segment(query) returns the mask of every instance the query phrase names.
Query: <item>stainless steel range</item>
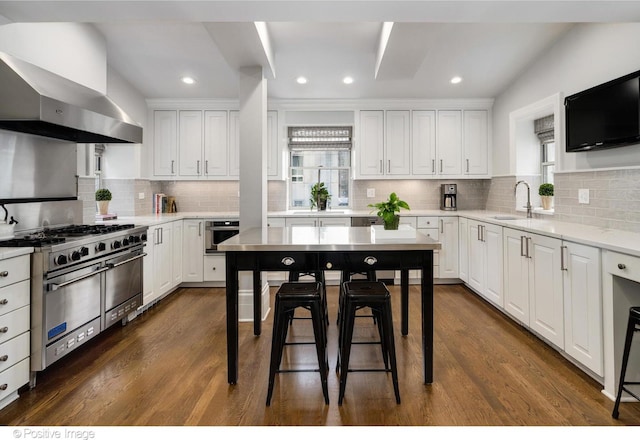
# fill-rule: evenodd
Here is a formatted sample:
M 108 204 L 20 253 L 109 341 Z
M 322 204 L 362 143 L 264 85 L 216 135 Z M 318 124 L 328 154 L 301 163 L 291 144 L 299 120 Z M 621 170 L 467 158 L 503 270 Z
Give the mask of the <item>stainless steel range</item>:
M 36 372 L 43 370 L 67 354 L 78 348 L 117 322 L 126 324 L 129 314 L 142 305 L 142 258 L 146 255 L 143 250 L 146 240 L 147 226 L 123 225 L 71 225 L 31 232 L 0 243 L 4 247 L 33 246 L 35 250 L 31 257 L 32 275 L 31 302 L 31 387 L 35 386 Z

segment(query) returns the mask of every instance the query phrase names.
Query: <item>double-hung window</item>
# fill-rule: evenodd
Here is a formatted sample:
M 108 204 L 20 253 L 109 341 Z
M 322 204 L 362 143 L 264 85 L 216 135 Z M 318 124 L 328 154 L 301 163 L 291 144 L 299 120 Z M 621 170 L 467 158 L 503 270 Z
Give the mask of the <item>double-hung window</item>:
M 311 208 L 311 188 L 321 181 L 328 189 L 330 196 L 328 207 L 347 207 L 351 205 L 350 194 L 352 127 L 288 127 L 288 143 L 290 152 L 289 207 L 293 209 Z
M 540 152 L 541 176 L 541 183 L 554 183 L 555 158 L 556 148 L 554 134 L 554 118 L 552 114 L 543 118 L 538 119 L 534 121 L 534 128 L 540 142 L 541 148 Z

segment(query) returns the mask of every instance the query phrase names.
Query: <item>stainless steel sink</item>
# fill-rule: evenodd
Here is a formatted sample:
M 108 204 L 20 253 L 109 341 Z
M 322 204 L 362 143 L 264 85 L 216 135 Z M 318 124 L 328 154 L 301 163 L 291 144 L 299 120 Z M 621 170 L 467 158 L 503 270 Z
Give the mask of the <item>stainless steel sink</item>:
M 499 220 L 518 220 L 523 218 L 521 217 L 504 215 L 496 215 L 498 216 L 493 216 L 494 219 Z

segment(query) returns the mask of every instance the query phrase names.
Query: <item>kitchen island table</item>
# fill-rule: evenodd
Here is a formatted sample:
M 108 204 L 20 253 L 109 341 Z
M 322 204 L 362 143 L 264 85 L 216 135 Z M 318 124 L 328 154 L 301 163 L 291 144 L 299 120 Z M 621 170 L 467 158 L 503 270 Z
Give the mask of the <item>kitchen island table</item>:
M 401 270 L 402 322 L 402 335 L 408 334 L 408 273 L 411 268 L 421 270 L 421 295 L 422 345 L 425 383 L 432 383 L 433 373 L 433 250 L 441 249 L 441 244 L 416 231 L 415 237 L 376 239 L 369 227 L 354 227 L 340 226 L 318 227 L 295 226 L 291 227 L 264 227 L 245 230 L 219 244 L 218 250 L 226 253 L 226 292 L 228 383 L 235 384 L 238 379 L 239 348 L 238 333 L 238 272 L 243 271 L 252 271 L 253 280 L 254 334 L 261 335 L 261 271 L 304 271 L 337 270 L 344 272 L 362 272 L 370 270 Z

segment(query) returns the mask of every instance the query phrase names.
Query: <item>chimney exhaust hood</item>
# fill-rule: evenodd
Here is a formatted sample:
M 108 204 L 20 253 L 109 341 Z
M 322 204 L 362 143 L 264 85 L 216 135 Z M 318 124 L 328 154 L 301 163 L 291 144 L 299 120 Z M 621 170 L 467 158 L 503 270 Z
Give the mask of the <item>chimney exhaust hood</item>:
M 142 143 L 142 128 L 129 117 L 107 96 L 34 65 L 0 51 L 0 129 L 15 131 L 79 143 Z

